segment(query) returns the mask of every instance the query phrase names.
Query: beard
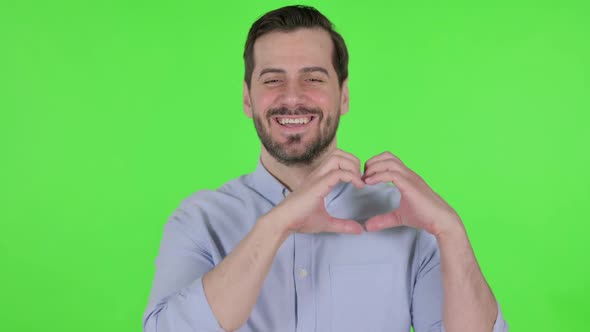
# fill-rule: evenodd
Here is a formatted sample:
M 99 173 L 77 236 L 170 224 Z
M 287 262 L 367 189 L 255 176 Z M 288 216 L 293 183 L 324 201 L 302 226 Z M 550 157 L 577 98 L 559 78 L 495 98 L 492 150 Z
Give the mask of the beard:
M 315 139 L 305 146 L 303 151 L 298 153 L 289 152 L 289 147 L 301 143 L 302 135 L 298 134 L 288 135 L 286 143 L 280 143 L 274 140 L 270 132 L 264 125 L 262 118 L 253 109 L 253 118 L 255 127 L 260 140 L 267 152 L 279 162 L 287 166 L 309 166 L 319 157 L 323 154 L 334 139 L 339 124 L 340 110 L 339 108 L 336 117 L 327 116 L 324 130 L 320 127 L 318 135 Z M 278 115 L 312 115 L 318 119 L 318 125 L 321 125 L 323 118 L 323 114 L 321 110 L 317 108 L 310 108 L 302 107 L 292 110 L 285 107 L 271 109 L 267 112 L 266 119 L 270 129 L 271 117 Z

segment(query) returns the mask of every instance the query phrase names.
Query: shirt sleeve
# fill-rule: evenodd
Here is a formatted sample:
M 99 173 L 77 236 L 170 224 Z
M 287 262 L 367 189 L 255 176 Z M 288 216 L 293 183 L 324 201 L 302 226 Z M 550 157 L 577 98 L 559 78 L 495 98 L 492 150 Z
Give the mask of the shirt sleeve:
M 164 228 L 164 233 L 155 265 L 156 269 L 147 308 L 143 316 L 143 332 L 171 332 L 224 331 L 217 321 L 206 298 L 202 283 L 202 276 L 215 267 L 206 241 L 199 239 L 198 223 L 204 216 L 196 209 L 177 209 Z
M 443 292 L 442 281 L 442 276 L 440 268 L 440 253 L 434 236 L 421 231 L 416 244 L 417 251 L 416 256 L 418 259 L 416 263 L 415 282 L 412 294 L 412 301 L 411 310 L 412 322 L 415 332 L 445 332 L 442 320 Z M 502 315 L 499 305 L 498 306 L 498 312 L 492 332 L 508 332 L 508 326 Z

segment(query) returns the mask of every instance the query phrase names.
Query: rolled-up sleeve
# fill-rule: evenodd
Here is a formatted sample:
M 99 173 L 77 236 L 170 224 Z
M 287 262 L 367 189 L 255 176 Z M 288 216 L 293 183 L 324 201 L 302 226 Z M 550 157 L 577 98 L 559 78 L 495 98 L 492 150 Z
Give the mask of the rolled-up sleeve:
M 492 332 L 503 332 L 508 331 L 508 325 L 503 316 L 499 304 L 498 305 L 498 312 L 494 326 Z
M 495 323 L 491 332 L 507 332 L 508 330 L 508 325 L 504 319 L 502 315 L 501 310 L 498 303 L 498 311 Z M 441 323 L 441 332 L 446 332 L 446 331 L 442 325 Z
M 207 300 L 202 283 L 202 276 L 214 267 L 208 243 L 200 237 L 202 233 L 198 231 L 199 224 L 195 224 L 195 217 L 198 221 L 199 216 L 194 211 L 178 209 L 173 215 L 165 226 L 163 237 L 156 262 L 156 271 L 147 307 L 143 317 L 143 332 L 174 332 L 223 331 L 216 319 Z

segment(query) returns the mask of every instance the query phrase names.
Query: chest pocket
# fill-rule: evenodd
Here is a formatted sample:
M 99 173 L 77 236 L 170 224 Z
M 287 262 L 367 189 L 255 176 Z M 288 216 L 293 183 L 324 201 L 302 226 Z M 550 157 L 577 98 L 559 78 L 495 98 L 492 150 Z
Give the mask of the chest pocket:
M 393 268 L 392 264 L 385 263 L 383 264 L 343 265 L 330 265 L 330 272 L 332 312 L 331 322 L 332 332 L 359 331 L 384 331 L 394 325 L 394 291 Z

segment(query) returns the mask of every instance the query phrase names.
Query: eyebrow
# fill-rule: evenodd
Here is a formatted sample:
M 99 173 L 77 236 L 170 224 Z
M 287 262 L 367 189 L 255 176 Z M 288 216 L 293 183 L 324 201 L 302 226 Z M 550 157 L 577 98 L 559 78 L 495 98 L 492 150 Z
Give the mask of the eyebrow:
M 325 75 L 329 77 L 330 76 L 328 71 L 324 68 L 319 66 L 314 66 L 310 67 L 305 67 L 299 70 L 300 72 L 304 73 L 317 72 L 321 72 L 325 74 Z M 266 69 L 262 69 L 259 75 L 259 79 L 262 75 L 269 73 L 279 73 L 283 74 L 287 72 L 283 69 L 275 68 L 264 68 Z
M 285 73 L 286 71 L 282 69 L 274 68 L 264 68 L 266 69 L 262 69 L 259 75 L 259 79 L 262 75 L 269 73 Z
M 328 71 L 325 68 L 317 66 L 312 66 L 314 67 L 306 67 L 300 70 L 301 72 L 306 73 L 312 72 L 316 72 L 318 71 L 323 73 L 327 76 L 329 77 L 330 76 Z

